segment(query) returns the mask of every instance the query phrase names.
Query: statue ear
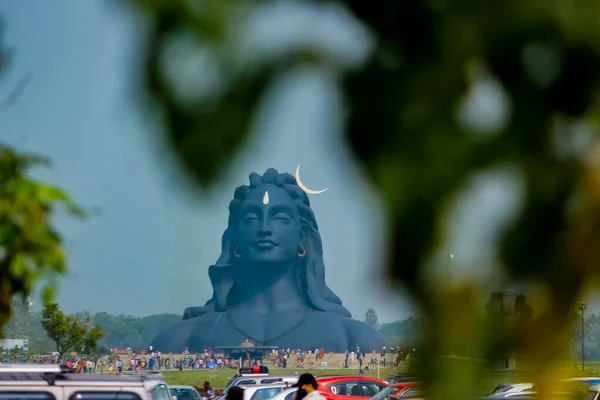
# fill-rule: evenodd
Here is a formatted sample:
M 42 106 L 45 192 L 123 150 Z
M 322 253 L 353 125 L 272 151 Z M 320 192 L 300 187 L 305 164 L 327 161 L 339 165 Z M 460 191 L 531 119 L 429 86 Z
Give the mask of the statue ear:
M 237 235 L 233 234 L 230 229 L 226 229 L 222 237 L 222 248 L 221 255 L 216 263 L 217 265 L 228 264 L 232 257 L 237 245 Z
M 308 237 L 308 227 L 303 224 L 302 223 L 300 230 L 300 245 L 301 247 L 305 247 L 307 243 Z

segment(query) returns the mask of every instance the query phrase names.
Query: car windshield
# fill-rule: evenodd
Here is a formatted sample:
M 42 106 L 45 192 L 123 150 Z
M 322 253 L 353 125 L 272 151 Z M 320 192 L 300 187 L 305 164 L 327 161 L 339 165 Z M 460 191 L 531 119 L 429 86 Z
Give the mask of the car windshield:
M 190 388 L 172 388 L 171 387 L 170 392 L 172 396 L 176 396 L 178 400 L 201 400 L 201 398 L 195 390 Z
M 389 386 L 377 393 L 375 396 L 371 397 L 371 400 L 383 400 L 389 395 L 393 395 L 396 391 L 398 389 L 393 387 L 393 386 Z
M 235 381 L 235 379 L 230 379 L 224 389 L 224 394 L 227 393 L 228 389 L 232 386 Z
M 164 384 L 158 384 L 151 393 L 152 397 L 152 400 L 171 400 L 171 396 L 169 391 L 166 385 Z

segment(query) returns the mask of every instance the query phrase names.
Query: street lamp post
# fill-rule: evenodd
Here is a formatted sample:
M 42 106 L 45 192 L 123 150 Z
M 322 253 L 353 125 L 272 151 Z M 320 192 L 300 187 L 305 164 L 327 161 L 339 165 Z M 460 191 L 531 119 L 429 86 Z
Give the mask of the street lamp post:
M 585 339 L 584 332 L 584 313 L 587 308 L 587 303 L 578 303 L 578 308 L 581 312 L 581 364 L 582 372 L 584 372 L 584 364 L 585 360 L 584 349 L 584 337 Z

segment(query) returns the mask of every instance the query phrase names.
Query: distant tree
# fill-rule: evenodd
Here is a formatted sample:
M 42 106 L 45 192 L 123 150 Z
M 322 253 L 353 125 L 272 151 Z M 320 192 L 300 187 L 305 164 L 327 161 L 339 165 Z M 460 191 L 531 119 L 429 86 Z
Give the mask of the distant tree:
M 55 349 L 59 354 L 58 359 L 62 359 L 63 355 L 70 351 L 76 351 L 90 354 L 96 352 L 99 340 L 103 337 L 103 329 L 99 326 L 92 326 L 91 317 L 81 317 L 66 315 L 61 311 L 56 303 L 46 304 L 42 314 L 42 325 L 50 339 L 55 343 Z
M 370 308 L 366 311 L 365 315 L 365 319 L 364 322 L 372 326 L 374 326 L 377 324 L 378 318 L 374 309 Z
M 422 340 L 423 335 L 424 319 L 419 317 L 410 317 L 404 320 L 386 324 L 383 324 L 379 330 L 388 343 L 396 345 L 415 346 L 419 344 Z

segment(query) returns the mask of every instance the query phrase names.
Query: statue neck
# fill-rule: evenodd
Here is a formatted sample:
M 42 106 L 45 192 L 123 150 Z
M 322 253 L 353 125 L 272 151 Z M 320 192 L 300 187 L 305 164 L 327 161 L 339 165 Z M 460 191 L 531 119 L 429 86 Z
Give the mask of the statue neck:
M 272 270 L 262 269 L 246 268 L 242 267 L 242 275 L 237 286 L 238 293 L 235 296 L 230 307 L 237 311 L 252 311 L 252 312 L 266 315 L 276 313 L 285 313 L 302 311 L 308 309 L 309 307 L 301 290 L 297 272 L 297 268 L 302 268 L 297 263 L 280 268 L 273 268 Z

